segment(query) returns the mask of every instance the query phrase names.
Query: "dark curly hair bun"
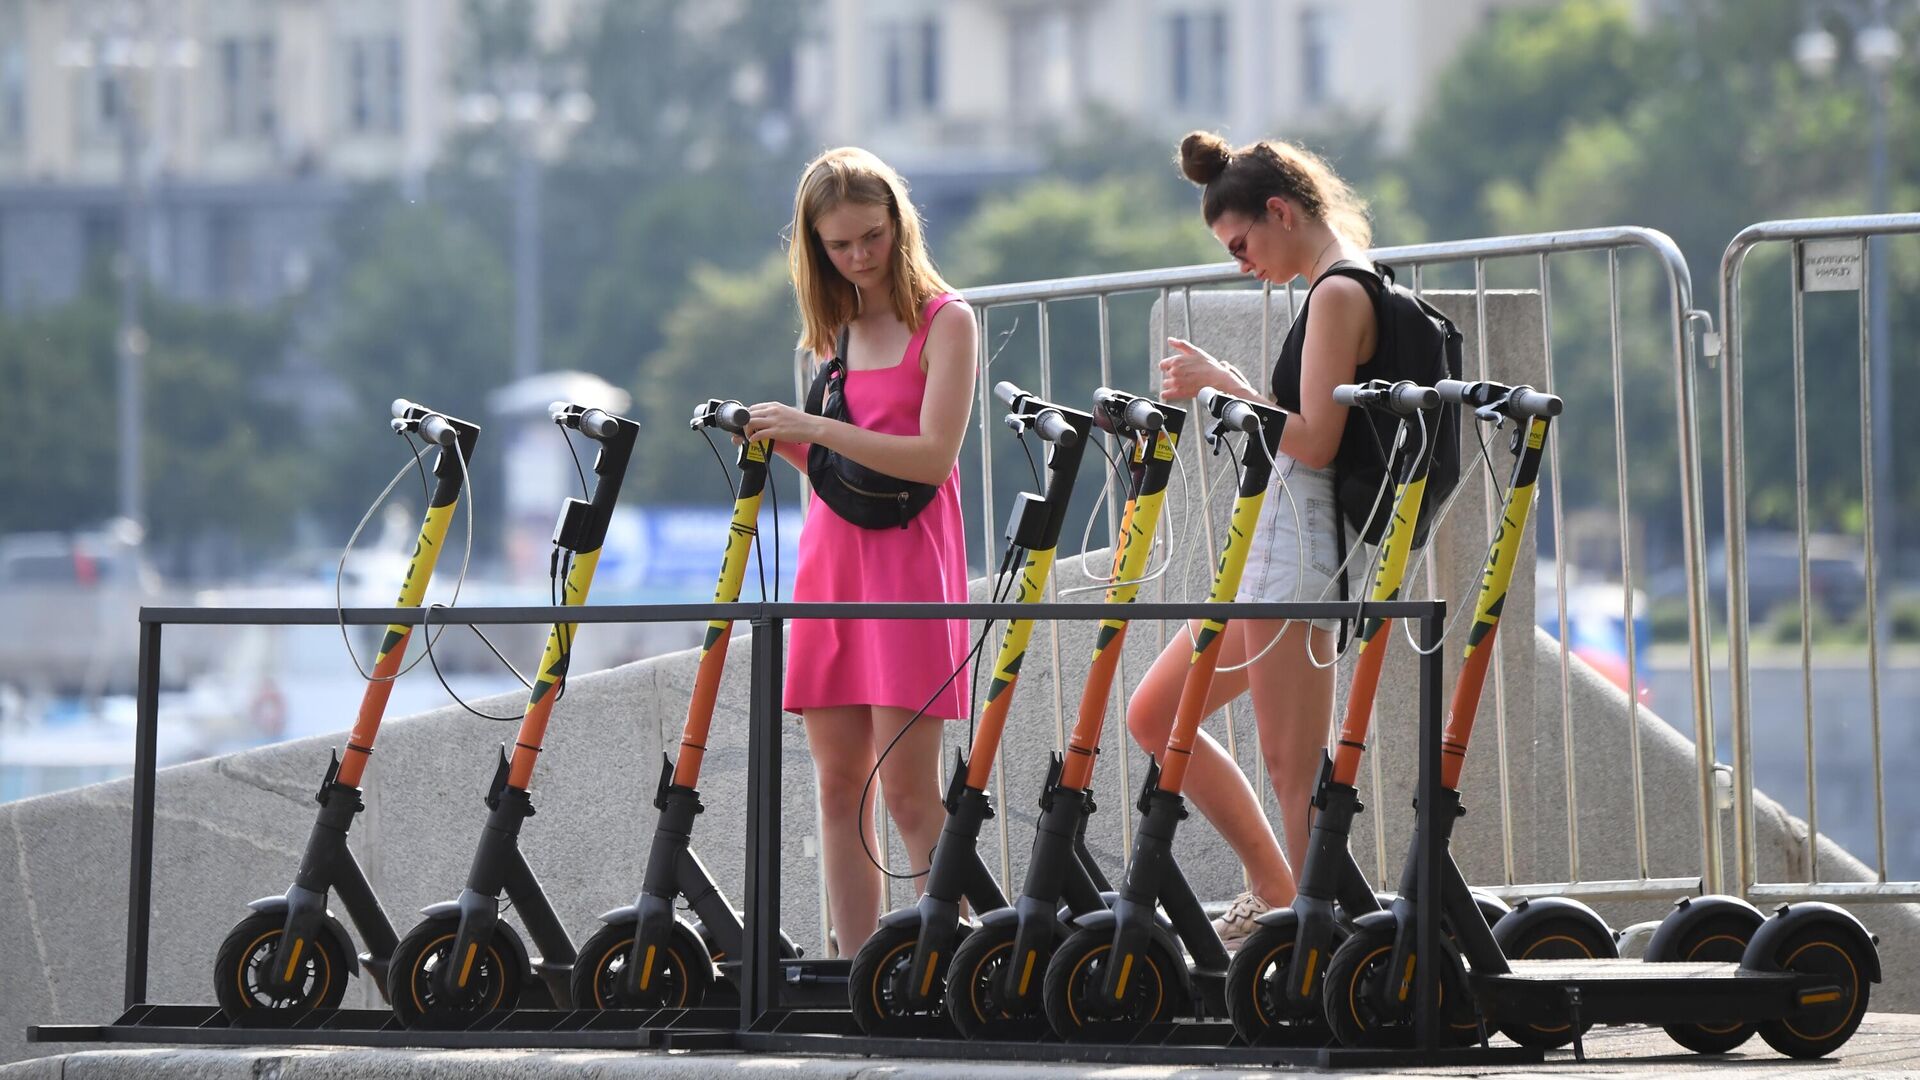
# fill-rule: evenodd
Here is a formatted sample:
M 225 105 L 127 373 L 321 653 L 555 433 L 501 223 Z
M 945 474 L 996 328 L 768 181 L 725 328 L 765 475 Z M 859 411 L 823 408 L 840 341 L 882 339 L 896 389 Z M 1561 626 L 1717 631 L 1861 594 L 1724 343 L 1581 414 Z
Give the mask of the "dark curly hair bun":
M 1221 175 L 1231 161 L 1233 151 L 1220 135 L 1211 132 L 1195 131 L 1185 136 L 1180 146 L 1179 162 L 1183 174 L 1193 183 L 1204 186 L 1210 184 Z

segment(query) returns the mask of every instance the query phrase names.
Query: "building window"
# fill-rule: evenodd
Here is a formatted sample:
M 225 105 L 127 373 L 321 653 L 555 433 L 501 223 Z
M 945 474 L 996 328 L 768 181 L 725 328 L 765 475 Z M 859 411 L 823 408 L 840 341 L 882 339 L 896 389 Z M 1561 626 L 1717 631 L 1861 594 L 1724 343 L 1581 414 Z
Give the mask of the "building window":
M 249 278 L 250 263 L 246 222 L 234 209 L 219 209 L 210 214 L 208 228 L 208 268 L 207 287 L 210 298 L 216 301 L 233 302 L 241 299 Z
M 403 117 L 404 59 L 401 41 L 396 35 L 354 37 L 347 41 L 345 51 L 347 102 L 347 127 L 355 133 L 396 133 L 401 130 Z
M 922 20 L 890 24 L 882 27 L 882 97 L 884 116 L 890 120 L 897 120 L 916 112 L 936 110 L 940 101 L 941 79 L 940 52 L 941 30 L 937 19 L 930 17 Z
M 26 122 L 26 74 L 24 50 L 17 40 L 0 47 L 0 141 L 16 142 L 24 139 Z
M 1079 93 L 1078 74 L 1080 63 L 1078 35 L 1068 12 L 1042 9 L 1024 9 L 1011 15 L 1008 25 L 1010 40 L 1010 99 L 1015 115 L 1034 113 L 1057 114 L 1069 108 Z
M 1169 72 L 1169 92 L 1172 103 L 1177 109 L 1216 111 L 1226 108 L 1230 57 L 1229 18 L 1224 10 L 1196 10 L 1174 12 L 1168 16 Z
M 277 62 L 277 47 L 272 37 L 260 36 L 250 40 L 237 37 L 223 37 L 219 43 L 218 77 L 220 84 L 221 133 L 228 138 L 238 139 L 256 136 L 271 137 L 277 129 L 277 105 L 274 92 Z
M 1332 98 L 1334 39 L 1337 23 L 1337 14 L 1325 8 L 1311 7 L 1303 10 L 1300 17 L 1301 63 L 1301 98 L 1304 105 L 1317 106 L 1327 104 Z
M 921 89 L 920 103 L 930 110 L 939 105 L 940 91 L 940 26 L 935 18 L 926 18 L 920 26 Z

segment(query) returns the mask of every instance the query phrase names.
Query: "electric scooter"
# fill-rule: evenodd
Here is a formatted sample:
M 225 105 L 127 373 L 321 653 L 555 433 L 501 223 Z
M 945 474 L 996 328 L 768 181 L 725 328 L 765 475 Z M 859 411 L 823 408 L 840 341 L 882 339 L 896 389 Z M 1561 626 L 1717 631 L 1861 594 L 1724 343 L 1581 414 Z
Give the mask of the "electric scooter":
M 1225 620 L 1208 617 L 1193 636 L 1194 648 L 1163 757 L 1152 759 L 1137 806 L 1141 813 L 1124 882 L 1111 908 L 1079 917 L 1071 934 L 1053 950 L 1042 988 L 1043 1008 L 1054 1033 L 1069 1041 L 1124 1041 L 1142 1025 L 1180 1015 L 1219 1015 L 1229 956 L 1173 855 L 1172 844 L 1177 822 L 1186 815 L 1182 785 L 1220 653 Z M 1229 603 L 1236 595 L 1288 413 L 1272 406 L 1203 388 L 1195 400 L 1214 419 L 1205 436 L 1218 452 L 1228 431 L 1245 432 L 1249 449 L 1242 456 L 1237 496 L 1207 603 Z M 1194 960 L 1191 971 L 1183 957 L 1182 945 Z
M 1353 819 L 1363 811 L 1356 784 L 1390 638 L 1391 618 L 1364 618 L 1356 638 L 1357 660 L 1335 753 L 1324 754 L 1314 796 L 1311 834 L 1292 905 L 1260 915 L 1257 928 L 1238 949 L 1228 970 L 1225 1005 L 1238 1035 L 1247 1043 L 1317 1041 L 1325 1036 L 1319 992 L 1329 955 L 1346 936 L 1346 923 L 1383 907 L 1348 848 Z M 1341 405 L 1390 412 L 1405 420 L 1389 472 L 1398 482 L 1369 598 L 1375 603 L 1397 601 L 1415 551 L 1415 538 L 1434 450 L 1430 438 L 1448 425 L 1421 419 L 1443 407 L 1435 390 L 1408 382 L 1375 382 L 1337 386 L 1332 396 Z M 1490 926 L 1507 913 L 1507 906 L 1495 896 L 1475 893 L 1482 916 Z M 1409 438 L 1415 420 L 1420 420 L 1418 441 Z
M 575 950 L 517 843 L 523 822 L 535 812 L 528 788 L 552 710 L 565 680 L 577 624 L 557 623 L 551 628 L 510 757 L 503 746 L 486 800 L 489 814 L 460 898 L 423 908 L 423 920 L 404 936 L 395 951 L 389 974 L 389 998 L 397 1017 L 407 1027 L 461 1026 L 492 1010 L 515 1008 L 529 975 L 538 975 L 557 1006 L 568 1007 Z M 556 576 L 561 576 L 564 554 L 564 606 L 584 605 L 639 430 L 636 422 L 596 409 L 556 401 L 550 412 L 555 422 L 601 443 L 592 470 L 596 478 L 591 501 L 567 498 L 554 533 Z M 499 917 L 503 892 L 518 911 L 543 956 L 534 963 L 518 933 Z
M 732 621 L 715 619 L 708 624 L 676 761 L 665 757 L 653 802 L 659 813 L 637 901 L 599 916 L 603 925 L 586 940 L 572 974 L 572 999 L 579 1009 L 691 1008 L 701 1005 L 713 987 L 716 966 L 741 952 L 744 932 L 741 916 L 713 881 L 690 843 L 695 819 L 704 810 L 697 787 L 731 635 Z M 737 602 L 756 537 L 772 444 L 765 440 L 742 442 L 737 457 L 739 480 L 713 602 Z M 712 427 L 743 437 L 749 415 L 739 401 L 711 399 L 695 410 L 690 428 Z M 674 914 L 674 901 L 683 897 L 698 919 L 691 925 Z M 783 959 L 800 955 L 782 932 Z
M 1006 625 L 981 718 L 970 749 L 956 752 L 956 767 L 944 801 L 948 817 L 930 860 L 926 889 L 915 907 L 890 911 L 856 953 L 849 973 L 848 1002 L 857 1026 L 868 1035 L 898 1035 L 947 1030 L 943 1005 L 944 975 L 959 939 L 971 931 L 958 914 L 963 898 L 978 912 L 1007 907 L 1007 901 L 976 850 L 980 827 L 992 815 L 991 796 L 986 789 L 1033 625 L 1032 619 L 1012 619 Z M 1015 602 L 1034 602 L 1041 599 L 1054 562 L 1071 492 L 1094 420 L 1092 415 L 1044 401 L 1008 382 L 1000 382 L 994 392 L 1015 414 L 1007 419 L 1016 432 L 1030 426 L 1048 443 L 1045 494 L 1022 493 L 1007 526 L 1010 549 L 1028 552 Z
M 1091 668 L 1065 755 L 1053 753 L 1039 803 L 1041 811 L 1022 889 L 1012 905 L 983 913 L 979 926 L 955 950 L 947 982 L 946 1011 L 957 1029 L 968 1038 L 1031 1038 L 1047 1031 L 1039 994 L 1049 956 L 1076 916 L 1105 908 L 1111 887 L 1084 844 L 1087 822 L 1096 809 L 1090 786 L 1111 691 L 1129 620 L 1115 614 L 1099 623 Z M 1120 606 L 1135 600 L 1148 564 L 1186 416 L 1184 409 L 1102 387 L 1095 395 L 1094 425 L 1131 443 L 1129 487 L 1105 603 Z
M 285 894 L 257 899 L 248 905 L 254 912 L 237 923 L 221 944 L 214 963 L 215 998 L 235 1024 L 290 1026 L 315 1008 L 337 1008 L 355 968 L 353 942 L 326 902 L 335 890 L 368 949 L 357 958 L 384 997 L 389 959 L 398 940 L 392 923 L 346 842 L 354 818 L 364 807 L 360 783 L 413 631 L 409 624 L 387 626 L 343 757 L 336 749 L 315 798 L 319 808 L 294 879 Z M 480 430 L 478 426 L 402 399 L 392 402 L 393 431 L 418 435 L 440 450 L 432 472 L 436 481 L 396 605 L 402 608 L 420 607 L 454 516 Z
M 1731 1036 L 1750 1023 L 1773 1048 L 1794 1057 L 1822 1057 L 1844 1044 L 1858 1026 L 1881 971 L 1872 937 L 1852 914 L 1818 901 L 1783 905 L 1753 932 L 1738 961 L 1646 963 L 1611 959 L 1612 938 L 1596 939 L 1575 906 L 1532 903 L 1487 929 L 1457 866 L 1445 850 L 1461 808 L 1459 780 L 1511 576 L 1530 513 L 1550 423 L 1562 410 L 1562 399 L 1522 386 L 1444 380 L 1435 387 L 1444 400 L 1468 405 L 1482 421 L 1517 423 L 1510 446 L 1515 461 L 1500 523 L 1487 557 L 1462 667 L 1441 737 L 1440 798 L 1430 817 L 1437 825 L 1439 897 L 1418 896 L 1417 855 L 1425 841 L 1417 827 L 1392 910 L 1361 917 L 1331 959 L 1323 995 L 1328 1025 L 1343 1046 L 1404 1045 L 1412 1040 L 1412 999 L 1419 982 L 1438 997 L 1444 1042 L 1484 1041 L 1489 1024 L 1523 1045 L 1555 1046 L 1571 1041 L 1584 1059 L 1581 1037 L 1592 1023 L 1653 1023 L 1701 1035 Z M 1698 955 L 1714 935 L 1706 931 L 1739 911 L 1739 901 L 1706 898 L 1676 907 L 1657 934 L 1667 955 Z M 1436 903 L 1449 930 L 1433 963 L 1423 963 L 1414 946 L 1418 904 Z M 1545 942 L 1556 942 L 1559 959 L 1520 959 Z

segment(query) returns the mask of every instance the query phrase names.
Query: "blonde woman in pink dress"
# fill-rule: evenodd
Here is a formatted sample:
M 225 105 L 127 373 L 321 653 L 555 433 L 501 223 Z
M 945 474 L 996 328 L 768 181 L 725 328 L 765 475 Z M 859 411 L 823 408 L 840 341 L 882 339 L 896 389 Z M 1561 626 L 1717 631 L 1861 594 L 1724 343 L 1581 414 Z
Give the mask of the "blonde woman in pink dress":
M 970 413 L 976 373 L 976 328 L 971 312 L 939 275 L 925 249 L 919 217 L 898 174 L 867 150 L 843 148 L 824 153 L 806 168 L 796 195 L 788 262 L 804 326 L 802 345 L 823 361 L 832 356 L 842 331 L 847 335 L 845 398 L 852 423 L 834 421 L 776 401 L 752 405 L 749 437 L 774 439 L 777 452 L 805 472 L 809 446 L 817 443 L 884 475 L 939 486 L 935 499 L 901 528 L 868 529 L 849 523 L 817 497 L 811 502 L 801 540 L 793 596 L 796 601 L 965 602 L 967 576 L 957 459 Z M 796 620 L 791 626 L 783 707 L 802 716 L 816 770 L 828 901 L 840 955 L 852 955 L 876 927 L 884 894 L 872 811 L 884 801 L 918 873 L 925 869 L 945 818 L 939 795 L 941 722 L 968 716 L 965 620 Z M 878 793 L 865 789 L 880 754 Z

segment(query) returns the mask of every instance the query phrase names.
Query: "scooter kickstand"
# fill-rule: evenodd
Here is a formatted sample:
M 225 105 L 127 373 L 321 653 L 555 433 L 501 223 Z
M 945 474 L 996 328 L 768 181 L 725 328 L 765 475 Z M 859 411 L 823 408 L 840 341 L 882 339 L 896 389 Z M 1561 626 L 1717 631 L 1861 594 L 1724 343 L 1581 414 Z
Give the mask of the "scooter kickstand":
M 1575 1033 L 1574 1042 L 1576 1062 L 1584 1063 L 1587 1059 L 1584 1050 L 1584 1028 L 1581 1021 L 1581 993 L 1578 986 L 1570 986 L 1565 991 L 1570 1013 L 1570 1019 Z

